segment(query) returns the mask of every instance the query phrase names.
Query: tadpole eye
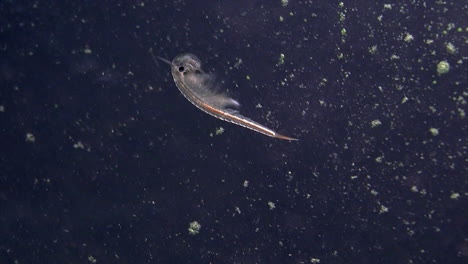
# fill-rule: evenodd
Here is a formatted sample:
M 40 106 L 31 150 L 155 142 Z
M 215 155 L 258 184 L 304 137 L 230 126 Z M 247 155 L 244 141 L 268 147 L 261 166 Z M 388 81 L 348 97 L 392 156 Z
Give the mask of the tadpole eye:
M 184 71 L 184 67 L 182 66 L 181 66 L 178 68 L 179 72 L 183 72 Z

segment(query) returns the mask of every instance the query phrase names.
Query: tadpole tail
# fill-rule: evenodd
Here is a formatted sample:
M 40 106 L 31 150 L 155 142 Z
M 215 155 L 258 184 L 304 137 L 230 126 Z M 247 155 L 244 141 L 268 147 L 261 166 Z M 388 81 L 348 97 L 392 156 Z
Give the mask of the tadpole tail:
M 168 60 L 161 57 L 157 56 L 158 59 L 164 62 L 169 65 L 172 65 L 172 63 Z
M 294 138 L 293 138 L 279 134 L 276 134 L 273 136 L 272 137 L 284 140 L 293 141 L 297 141 L 300 139 Z
M 154 56 L 152 48 L 151 49 L 150 47 L 149 52 L 151 55 L 151 56 L 156 64 L 157 64 L 156 58 L 157 58 L 167 64 L 171 66 L 173 64 L 168 60 L 158 56 L 156 57 Z

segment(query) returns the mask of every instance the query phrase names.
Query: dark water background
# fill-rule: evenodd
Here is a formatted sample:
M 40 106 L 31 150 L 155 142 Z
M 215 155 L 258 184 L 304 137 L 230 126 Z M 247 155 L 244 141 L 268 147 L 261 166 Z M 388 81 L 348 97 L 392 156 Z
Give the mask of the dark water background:
M 467 5 L 462 1 L 376 1 L 290 1 L 284 4 L 279 0 L 203 1 L 24 1 L 3 0 L 0 4 L 0 263 L 451 263 L 466 263 L 468 255 L 468 221 L 466 149 L 466 125 L 467 69 L 466 65 Z M 297 142 L 280 141 L 215 119 L 196 109 L 177 91 L 168 66 L 154 61 L 149 52 L 170 59 L 184 52 L 194 53 L 203 61 L 205 70 L 216 72 L 232 96 L 241 102 L 243 114 L 286 135 L 301 139 Z M 201 226 L 198 234 L 190 234 L 188 226 L 196 220 Z M 447 73 L 438 72 L 440 61 L 451 65 Z M 219 135 L 215 133 L 221 126 L 225 132 Z

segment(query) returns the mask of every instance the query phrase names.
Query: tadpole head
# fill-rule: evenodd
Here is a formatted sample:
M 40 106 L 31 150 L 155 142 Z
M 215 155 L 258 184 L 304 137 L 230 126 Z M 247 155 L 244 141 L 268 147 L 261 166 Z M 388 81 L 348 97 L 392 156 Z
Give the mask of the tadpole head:
M 187 53 L 179 55 L 173 60 L 173 64 L 176 65 L 183 67 L 183 69 L 187 69 L 189 71 L 201 70 L 201 63 L 200 59 L 193 54 Z

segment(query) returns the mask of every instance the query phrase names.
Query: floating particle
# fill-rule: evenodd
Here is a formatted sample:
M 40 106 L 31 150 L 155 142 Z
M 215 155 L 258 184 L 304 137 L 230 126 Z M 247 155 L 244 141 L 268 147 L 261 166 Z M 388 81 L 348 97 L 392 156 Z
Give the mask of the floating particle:
M 242 59 L 238 58 L 236 63 L 235 63 L 233 67 L 235 68 L 239 68 L 239 66 L 243 63 Z
M 194 221 L 190 223 L 189 226 L 188 230 L 190 235 L 197 235 L 199 232 L 201 228 L 201 225 L 196 221 Z
M 376 157 L 375 160 L 377 163 L 382 163 L 384 157 L 382 156 L 378 156 L 380 157 Z
M 97 262 L 96 258 L 92 256 L 88 256 L 88 261 L 92 263 L 96 263 Z
M 405 43 L 406 42 L 410 42 L 414 40 L 414 39 L 413 35 L 412 35 L 408 33 L 407 32 L 405 37 L 404 38 Z
M 344 22 L 346 18 L 346 15 L 343 13 L 341 12 L 339 13 L 340 17 L 340 22 Z
M 448 62 L 446 61 L 440 61 L 437 66 L 437 73 L 440 75 L 447 73 L 450 70 L 450 66 Z
M 283 7 L 286 7 L 288 5 L 289 1 L 287 0 L 281 0 L 281 3 Z
M 387 207 L 383 205 L 381 205 L 380 211 L 381 215 L 383 213 L 385 213 L 389 211 L 388 207 Z
M 459 115 L 461 118 L 465 118 L 465 113 L 464 109 L 459 108 L 457 109 L 459 113 Z
M 26 136 L 26 142 L 35 142 L 36 138 L 35 137 L 32 133 L 27 133 Z
M 377 45 L 374 45 L 368 48 L 369 53 L 373 55 L 374 54 L 377 52 Z
M 429 130 L 432 135 L 435 136 L 439 135 L 439 130 L 435 128 L 430 128 Z
M 460 196 L 460 194 L 458 193 L 452 193 L 450 197 L 452 199 L 458 199 Z
M 343 37 L 347 35 L 347 31 L 344 27 L 343 29 L 342 27 L 341 32 L 342 37 Z
M 373 128 L 381 125 L 382 124 L 380 120 L 378 119 L 371 121 L 371 127 Z
M 272 210 L 276 208 L 275 203 L 274 203 L 270 201 L 269 200 L 268 205 L 270 210 Z
M 73 145 L 73 148 L 78 149 L 84 149 L 84 146 L 82 142 L 80 141 L 79 141 Z
M 446 51 L 451 54 L 456 54 L 458 50 L 452 43 L 447 43 L 446 46 Z
M 280 65 L 284 64 L 284 60 L 285 56 L 283 53 L 281 53 L 279 58 L 278 61 L 278 65 Z
M 224 133 L 224 131 L 225 131 L 223 127 L 218 127 L 220 128 L 216 129 L 215 133 L 216 135 L 220 135 Z
M 92 50 L 88 47 L 87 46 L 84 50 L 83 48 L 83 53 L 86 54 L 92 54 Z

